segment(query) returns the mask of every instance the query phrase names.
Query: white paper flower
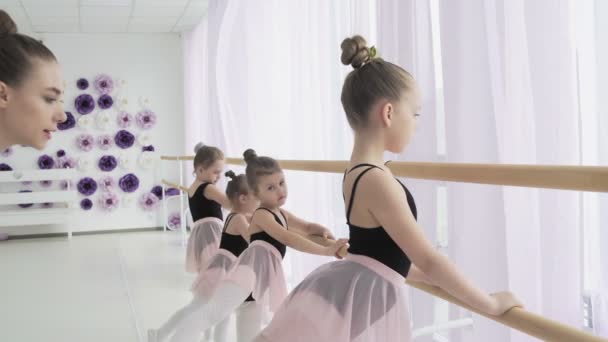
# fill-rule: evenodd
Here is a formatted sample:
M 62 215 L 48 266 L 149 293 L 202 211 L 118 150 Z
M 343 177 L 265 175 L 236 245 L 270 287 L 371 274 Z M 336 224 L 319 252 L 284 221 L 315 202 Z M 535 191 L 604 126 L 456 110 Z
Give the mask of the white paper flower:
M 77 124 L 79 128 L 84 129 L 89 129 L 92 125 L 92 118 L 89 116 L 91 115 L 83 115 L 78 119 L 78 123 Z
M 143 132 L 139 134 L 137 138 L 138 143 L 142 146 L 147 146 L 152 145 L 152 137 L 147 132 Z
M 134 200 L 134 196 L 132 195 L 124 195 L 121 200 L 122 207 L 127 208 L 129 208 L 133 206 Z
M 87 157 L 82 157 L 78 158 L 78 169 L 83 172 L 87 172 L 87 171 L 91 170 L 93 164 L 91 159 Z
M 114 97 L 115 103 L 114 101 L 114 106 L 120 110 L 121 111 L 127 110 L 126 109 L 126 108 L 129 102 L 127 98 L 124 96 L 119 94 Z
M 111 117 L 107 111 L 103 111 L 105 112 L 101 112 L 96 115 L 96 119 L 97 127 L 103 131 L 107 130 L 110 126 L 112 121 Z
M 146 151 L 141 154 L 139 158 L 139 163 L 140 167 L 146 170 L 148 170 L 154 168 L 157 164 L 158 160 L 160 160 L 158 155 L 154 152 L 150 152 Z
M 143 97 L 139 97 L 139 104 L 144 108 L 149 108 L 151 102 L 149 98 L 147 97 L 141 96 Z
M 125 153 L 124 153 L 119 156 L 119 164 L 121 167 L 122 168 L 126 170 L 131 170 L 133 167 L 133 160 L 129 154 Z

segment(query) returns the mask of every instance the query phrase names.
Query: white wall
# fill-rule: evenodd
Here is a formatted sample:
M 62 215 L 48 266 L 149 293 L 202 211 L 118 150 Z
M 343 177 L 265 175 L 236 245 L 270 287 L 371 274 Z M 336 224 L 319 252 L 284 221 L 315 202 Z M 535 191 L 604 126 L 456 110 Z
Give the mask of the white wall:
M 182 154 L 183 138 L 183 70 L 182 47 L 180 37 L 174 34 L 46 34 L 40 36 L 56 55 L 62 66 L 66 83 L 65 108 L 73 113 L 76 118 L 80 116 L 74 109 L 74 100 L 78 94 L 85 92 L 91 94 L 95 99 L 99 96 L 93 88 L 92 81 L 97 74 L 105 73 L 116 79 L 123 79 L 128 82 L 119 89 L 112 91 L 113 99 L 124 98 L 128 101 L 125 109 L 133 115 L 142 108 L 139 99 L 143 97 L 150 100 L 149 107 L 157 114 L 157 125 L 148 131 L 152 137 L 152 143 L 160 154 Z M 127 208 L 121 204 L 118 209 L 110 213 L 102 211 L 97 204 L 100 190 L 90 197 L 94 204 L 93 210 L 86 212 L 78 208 L 70 223 L 75 231 L 105 230 L 162 226 L 160 205 L 156 212 L 149 213 L 142 210 L 137 202 L 140 195 L 160 183 L 161 175 L 160 167 L 150 170 L 144 170 L 135 162 L 131 172 L 118 167 L 110 173 L 101 172 L 97 166 L 97 159 L 104 154 L 118 155 L 123 151 L 115 146 L 107 152 L 95 147 L 91 152 L 82 152 L 75 146 L 76 135 L 86 132 L 96 137 L 103 133 L 113 136 L 119 129 L 115 122 L 117 111 L 116 106 L 108 110 L 112 120 L 111 128 L 101 132 L 94 124 L 87 132 L 77 127 L 56 134 L 44 152 L 18 147 L 10 158 L 0 157 L 0 162 L 6 162 L 14 168 L 27 169 L 37 169 L 37 158 L 44 153 L 55 156 L 57 150 L 63 149 L 74 158 L 85 154 L 94 162 L 90 172 L 79 172 L 79 178 L 89 176 L 96 180 L 109 173 L 117 182 L 119 177 L 129 172 L 135 173 L 140 178 L 140 187 L 133 197 L 133 204 Z M 0 228 L 4 232 L 11 234 L 28 234 L 67 231 L 67 226 L 46 226 L 42 227 L 28 227 Z M 76 80 L 81 77 L 87 78 L 91 84 L 88 90 L 82 91 L 76 88 Z M 142 148 L 136 143 L 127 152 L 136 160 Z M 177 180 L 178 172 L 165 172 L 163 176 Z M 136 125 L 128 129 L 137 137 L 141 131 Z M 119 189 L 115 190 L 121 200 L 125 194 Z M 98 108 L 88 116 L 97 116 Z M 79 201 L 85 196 L 79 195 Z

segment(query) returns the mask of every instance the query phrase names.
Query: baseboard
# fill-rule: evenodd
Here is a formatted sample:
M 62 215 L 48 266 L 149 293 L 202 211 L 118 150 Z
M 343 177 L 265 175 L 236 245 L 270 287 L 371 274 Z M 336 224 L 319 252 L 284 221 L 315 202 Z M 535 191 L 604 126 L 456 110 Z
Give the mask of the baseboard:
M 75 236 L 110 234 L 124 233 L 143 232 L 157 231 L 161 231 L 164 229 L 161 227 L 150 227 L 148 228 L 136 228 L 122 229 L 106 230 L 84 231 L 73 232 L 72 235 Z M 34 239 L 45 238 L 67 237 L 69 233 L 65 232 L 59 233 L 47 233 L 35 234 L 13 235 L 9 235 L 8 240 Z

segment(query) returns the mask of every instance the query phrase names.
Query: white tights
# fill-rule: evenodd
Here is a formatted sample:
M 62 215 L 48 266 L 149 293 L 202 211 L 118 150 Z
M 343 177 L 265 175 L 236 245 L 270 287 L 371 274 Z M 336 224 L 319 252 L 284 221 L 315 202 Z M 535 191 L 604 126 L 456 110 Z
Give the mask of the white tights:
M 250 293 L 230 282 L 223 282 L 215 291 L 213 296 L 208 300 L 195 298 L 187 305 L 175 313 L 158 331 L 158 341 L 164 341 L 173 333 L 170 342 L 198 342 L 201 333 L 215 326 L 215 342 L 227 342 L 227 333 L 230 314 L 238 308 L 237 315 L 237 332 L 238 342 L 250 342 L 261 330 L 263 311 L 260 305 L 255 302 L 249 302 L 243 303 Z

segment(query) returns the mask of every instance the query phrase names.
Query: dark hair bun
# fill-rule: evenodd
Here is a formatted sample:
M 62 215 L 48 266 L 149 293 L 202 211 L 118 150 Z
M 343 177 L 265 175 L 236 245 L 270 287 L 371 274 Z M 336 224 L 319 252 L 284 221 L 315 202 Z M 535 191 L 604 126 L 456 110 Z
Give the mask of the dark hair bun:
M 357 35 L 350 38 L 345 38 L 341 44 L 342 53 L 341 56 L 341 62 L 345 65 L 351 65 L 353 68 L 358 69 L 370 60 L 370 51 L 365 40 L 362 36 Z
M 2 36 L 12 34 L 16 34 L 18 31 L 16 23 L 14 22 L 8 13 L 3 10 L 0 10 L 0 36 Z
M 205 146 L 205 144 L 201 142 L 200 142 L 196 144 L 194 148 L 194 152 L 197 153 L 198 153 L 199 150 Z
M 256 152 L 252 149 L 247 149 L 243 154 L 245 162 L 248 163 L 252 162 L 253 161 L 258 157 Z
M 237 178 L 237 175 L 233 172 L 235 171 L 230 170 L 225 173 L 225 176 L 231 178 L 231 180 L 233 180 Z

